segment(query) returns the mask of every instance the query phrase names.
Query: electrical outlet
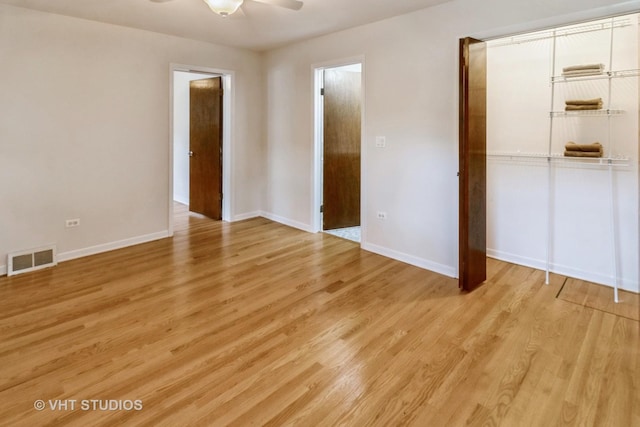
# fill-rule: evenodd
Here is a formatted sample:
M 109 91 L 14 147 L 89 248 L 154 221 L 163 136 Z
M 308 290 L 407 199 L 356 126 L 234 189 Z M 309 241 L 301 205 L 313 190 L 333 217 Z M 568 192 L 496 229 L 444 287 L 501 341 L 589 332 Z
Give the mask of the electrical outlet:
M 377 214 L 377 219 L 382 220 L 386 220 L 387 218 L 387 214 L 386 212 L 378 211 Z
M 386 145 L 386 140 L 385 136 L 377 136 L 375 141 L 377 149 L 378 148 L 384 148 Z
M 66 228 L 76 227 L 80 225 L 80 219 L 78 218 L 74 219 L 70 219 L 66 220 L 65 224 Z

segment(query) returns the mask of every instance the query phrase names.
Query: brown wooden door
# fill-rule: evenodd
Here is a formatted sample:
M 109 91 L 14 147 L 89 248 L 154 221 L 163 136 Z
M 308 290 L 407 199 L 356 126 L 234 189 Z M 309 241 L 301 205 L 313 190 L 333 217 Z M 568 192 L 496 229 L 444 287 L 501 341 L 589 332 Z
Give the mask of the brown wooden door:
M 459 157 L 459 286 L 465 290 L 471 290 L 483 283 L 486 279 L 486 47 L 483 42 L 469 38 L 460 40 Z
M 324 73 L 324 91 L 323 102 L 324 114 L 323 173 L 323 229 L 326 230 L 360 225 L 360 178 L 361 156 L 361 73 L 337 69 L 326 69 Z
M 221 77 L 190 81 L 190 149 L 189 210 L 214 219 L 221 219 L 222 215 L 222 99 L 223 94 Z

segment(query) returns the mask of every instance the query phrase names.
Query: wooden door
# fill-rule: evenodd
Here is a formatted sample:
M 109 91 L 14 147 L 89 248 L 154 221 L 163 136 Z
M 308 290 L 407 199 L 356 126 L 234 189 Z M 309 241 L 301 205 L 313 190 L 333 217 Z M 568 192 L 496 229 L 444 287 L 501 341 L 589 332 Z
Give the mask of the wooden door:
M 481 284 L 486 280 L 486 47 L 483 42 L 469 38 L 460 39 L 459 159 L 459 286 L 465 290 L 472 290 Z
M 323 106 L 324 110 L 323 175 L 323 229 L 326 230 L 360 225 L 360 178 L 361 156 L 361 73 L 339 69 L 326 69 L 324 73 L 324 87 Z
M 223 93 L 221 77 L 190 81 L 190 149 L 189 210 L 199 213 L 211 218 L 220 220 L 222 216 L 222 101 Z

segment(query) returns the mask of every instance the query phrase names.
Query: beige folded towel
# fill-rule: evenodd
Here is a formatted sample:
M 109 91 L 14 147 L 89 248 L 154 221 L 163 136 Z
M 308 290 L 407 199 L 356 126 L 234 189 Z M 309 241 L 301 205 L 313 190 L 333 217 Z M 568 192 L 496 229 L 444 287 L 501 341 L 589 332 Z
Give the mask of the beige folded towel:
M 572 111 L 593 110 L 598 110 L 602 109 L 603 106 L 600 102 L 600 104 L 578 105 L 566 105 L 565 107 L 565 111 Z
M 571 77 L 588 76 L 599 75 L 603 74 L 603 70 L 593 69 L 589 70 L 581 70 L 564 72 L 561 74 L 565 77 Z
M 599 158 L 603 156 L 603 152 L 591 152 L 569 151 L 565 151 L 563 156 L 570 157 L 580 157 L 595 158 Z
M 563 68 L 563 72 L 579 71 L 586 70 L 604 70 L 604 64 L 600 63 L 601 64 L 591 64 L 577 65 L 565 67 Z
M 603 152 L 603 146 L 599 142 L 595 142 L 588 144 L 578 144 L 570 140 L 565 146 L 565 151 L 584 152 Z
M 603 101 L 602 98 L 596 98 L 594 99 L 586 99 L 582 100 L 580 99 L 566 100 L 565 103 L 567 105 L 587 105 L 602 104 Z

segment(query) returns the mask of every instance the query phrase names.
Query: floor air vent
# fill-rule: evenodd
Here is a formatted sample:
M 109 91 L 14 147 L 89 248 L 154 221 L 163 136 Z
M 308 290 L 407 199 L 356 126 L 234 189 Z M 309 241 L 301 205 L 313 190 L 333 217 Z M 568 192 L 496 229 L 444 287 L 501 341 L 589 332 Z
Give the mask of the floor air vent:
M 57 264 L 56 253 L 56 247 L 55 245 L 18 252 L 8 254 L 7 275 L 9 276 L 29 272 L 56 265 Z

